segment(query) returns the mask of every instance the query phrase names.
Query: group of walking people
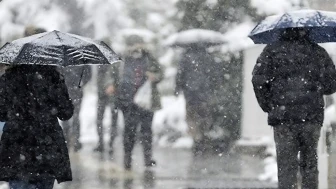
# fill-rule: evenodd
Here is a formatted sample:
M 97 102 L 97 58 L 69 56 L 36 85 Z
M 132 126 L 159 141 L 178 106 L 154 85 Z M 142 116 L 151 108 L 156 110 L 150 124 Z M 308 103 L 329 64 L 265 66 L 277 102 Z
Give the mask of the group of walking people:
M 0 152 L 0 180 L 8 181 L 11 189 L 28 188 L 35 188 L 52 189 L 55 180 L 62 182 L 72 180 L 69 156 L 67 147 L 73 147 L 76 152 L 82 148 L 79 138 L 80 131 L 79 110 L 83 94 L 82 87 L 90 80 L 91 70 L 88 66 L 76 71 L 76 67 L 60 70 L 53 66 L 16 65 L 8 67 L 6 71 L 0 78 L 0 121 L 6 122 L 1 139 Z M 323 121 L 324 109 L 323 95 L 328 95 L 336 92 L 336 72 L 335 65 L 326 51 L 320 46 L 309 39 L 309 31 L 301 29 L 290 28 L 284 30 L 277 42 L 267 45 L 258 59 L 254 69 L 252 81 L 257 101 L 264 112 L 268 113 L 268 123 L 273 127 L 277 153 L 279 189 L 297 188 L 297 172 L 301 170 L 302 180 L 302 188 L 318 189 L 317 146 Z M 124 152 L 124 168 L 129 171 L 132 167 L 132 153 L 137 139 L 136 134 L 139 126 L 141 135 L 140 139 L 144 149 L 144 162 L 146 167 L 156 166 L 156 162 L 153 158 L 152 145 L 152 132 L 151 128 L 154 112 L 160 108 L 160 98 L 157 85 L 163 78 L 163 72 L 161 67 L 153 56 L 143 45 L 143 39 L 135 35 L 127 38 L 126 43 L 128 47 L 122 61 L 107 67 L 101 65 L 98 69 L 98 95 L 97 130 L 99 138 L 95 151 L 104 152 L 105 148 L 104 144 L 103 117 L 106 105 L 111 105 L 112 120 L 111 139 L 109 143 L 109 154 L 113 156 L 113 142 L 116 136 L 118 109 L 123 113 L 125 124 L 123 136 Z M 209 86 L 200 85 L 197 78 L 188 81 L 183 77 L 194 71 L 185 66 L 183 74 L 179 73 L 177 82 L 178 90 L 184 91 L 187 102 L 187 115 L 197 148 L 205 142 L 204 132 L 201 128 L 208 124 L 211 113 L 206 103 L 210 98 L 205 94 L 211 90 Z M 151 84 L 151 105 L 149 109 L 143 108 L 134 102 L 134 98 L 137 92 L 147 80 Z M 25 35 L 27 36 L 45 31 L 38 28 L 27 28 Z M 195 93 L 195 88 L 200 88 L 203 93 Z M 81 83 L 78 87 L 77 77 L 81 77 Z M 62 120 L 63 131 L 57 120 Z M 204 80 L 212 80 L 208 75 Z

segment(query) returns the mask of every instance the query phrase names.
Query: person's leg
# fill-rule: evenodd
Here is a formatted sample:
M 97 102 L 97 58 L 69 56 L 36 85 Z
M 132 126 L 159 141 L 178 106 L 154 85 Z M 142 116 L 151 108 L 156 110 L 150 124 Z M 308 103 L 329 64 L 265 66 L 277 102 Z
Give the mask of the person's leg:
M 118 110 L 112 102 L 110 106 L 111 108 L 111 118 L 112 116 L 111 125 L 110 137 L 109 146 L 110 147 L 109 154 L 112 155 L 113 155 L 114 149 L 113 147 L 114 141 L 118 134 L 118 127 L 117 123 L 118 115 Z
M 274 138 L 276 146 L 277 161 L 278 167 L 278 189 L 296 189 L 297 187 L 298 160 L 297 158 L 299 149 L 298 148 L 298 138 L 296 132 L 292 130 L 291 126 L 285 125 L 274 126 Z
M 301 158 L 302 182 L 302 188 L 307 189 L 317 189 L 318 187 L 318 173 L 319 175 L 318 166 L 318 161 L 317 148 L 320 135 L 321 126 L 312 124 L 307 125 L 303 126 L 302 127 L 300 138 L 300 153 L 302 160 Z
M 9 182 L 9 189 L 27 189 L 29 187 L 27 182 L 16 180 L 12 180 L 10 181 Z
M 105 109 L 108 102 L 108 98 L 104 95 L 98 94 L 98 99 L 97 106 L 98 104 L 97 111 L 97 120 L 96 125 L 97 123 L 98 142 L 97 147 L 93 150 L 99 152 L 103 152 L 104 148 L 103 130 L 103 121 Z
M 55 179 L 45 179 L 45 180 L 38 182 L 31 183 L 24 181 L 15 180 L 13 181 L 9 181 L 9 188 L 12 189 L 51 189 L 53 188 Z
M 77 98 L 73 100 L 74 107 L 73 122 L 72 127 L 74 138 L 74 149 L 75 151 L 79 151 L 82 147 L 82 145 L 79 140 L 80 138 L 80 117 L 79 119 L 81 105 L 82 99 L 82 94 L 79 94 Z
M 132 166 L 132 152 L 135 144 L 136 138 L 137 127 L 138 121 L 136 118 L 136 112 L 131 108 L 126 108 L 121 111 L 123 111 L 124 119 L 125 124 L 123 137 L 124 151 L 124 167 L 126 170 L 130 170 Z
M 201 132 L 201 129 L 202 130 L 200 126 L 201 122 L 201 118 L 199 115 L 197 107 L 194 105 L 188 105 L 187 103 L 186 108 L 186 120 L 188 125 L 189 131 L 190 136 L 193 138 L 194 142 L 192 150 L 195 155 L 201 155 L 203 152 L 204 145 L 203 144 L 203 139 L 204 133 Z
M 156 163 L 152 158 L 152 121 L 154 114 L 153 112 L 144 110 L 139 110 L 140 114 L 141 124 L 141 142 L 143 146 L 143 149 L 145 166 L 148 167 L 156 165 Z
M 48 179 L 44 180 L 40 182 L 38 182 L 35 184 L 33 185 L 35 186 L 34 189 L 53 189 L 54 184 L 55 180 L 56 179 Z

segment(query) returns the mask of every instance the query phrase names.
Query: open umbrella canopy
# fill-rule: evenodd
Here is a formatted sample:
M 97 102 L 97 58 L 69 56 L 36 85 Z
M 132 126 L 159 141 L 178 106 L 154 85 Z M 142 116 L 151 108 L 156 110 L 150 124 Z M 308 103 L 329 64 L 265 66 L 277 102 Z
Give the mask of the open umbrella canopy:
M 55 31 L 38 34 L 23 38 L 18 39 L 4 45 L 0 50 L 0 63 L 11 64 L 25 64 L 44 65 L 71 66 L 86 64 L 112 64 L 119 61 L 120 57 L 107 45 L 103 41 L 98 41 L 72 34 L 60 32 L 55 30 Z
M 164 45 L 168 46 L 177 47 L 188 47 L 193 45 L 197 45 L 210 46 L 220 45 L 226 42 L 226 40 L 223 35 L 219 32 L 203 29 L 189 29 L 191 30 L 186 30 L 172 35 L 165 40 Z
M 298 10 L 279 15 L 276 15 L 267 17 L 256 26 L 251 32 L 248 36 L 257 44 L 269 44 L 279 40 L 281 34 L 285 29 L 290 28 L 303 28 L 309 30 L 309 36 L 311 41 L 318 43 L 332 42 L 336 42 L 336 12 L 321 11 L 315 10 Z

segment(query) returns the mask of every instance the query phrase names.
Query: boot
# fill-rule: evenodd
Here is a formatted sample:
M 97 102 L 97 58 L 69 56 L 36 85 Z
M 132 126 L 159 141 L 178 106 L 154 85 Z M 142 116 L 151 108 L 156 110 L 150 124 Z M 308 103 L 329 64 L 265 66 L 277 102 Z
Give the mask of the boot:
M 124 157 L 124 169 L 127 170 L 131 170 L 132 166 L 132 155 L 130 154 L 125 154 Z
M 102 142 L 99 142 L 96 148 L 94 148 L 94 152 L 98 152 L 103 153 L 104 151 L 104 146 Z
M 156 161 L 152 159 L 149 160 L 145 162 L 145 167 L 150 168 L 151 167 L 155 167 L 156 165 Z
M 78 142 L 76 143 L 75 143 L 74 147 L 74 151 L 77 152 L 81 150 L 82 148 L 82 144 Z

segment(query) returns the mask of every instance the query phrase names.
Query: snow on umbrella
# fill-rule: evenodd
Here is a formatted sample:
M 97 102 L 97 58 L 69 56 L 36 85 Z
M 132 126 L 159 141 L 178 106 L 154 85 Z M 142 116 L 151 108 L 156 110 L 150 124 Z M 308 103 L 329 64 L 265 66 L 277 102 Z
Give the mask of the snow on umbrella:
M 18 39 L 4 45 L 0 50 L 0 63 L 16 65 L 19 64 L 46 65 L 68 66 L 73 65 L 71 66 L 86 64 L 112 64 L 119 61 L 120 57 L 109 47 L 104 42 L 98 41 L 72 34 L 60 32 L 55 30 L 55 31 L 38 34 L 23 38 Z
M 221 33 L 215 31 L 203 29 L 191 29 L 189 30 L 183 31 L 172 35 L 165 40 L 164 45 L 168 46 L 177 47 L 188 47 L 192 45 L 196 45 L 213 46 L 224 44 L 226 41 L 224 37 Z
M 313 10 L 298 10 L 279 15 L 275 15 L 267 17 L 256 26 L 251 32 L 248 36 L 257 44 L 269 44 L 274 42 L 278 40 L 281 34 L 285 29 L 290 28 L 303 28 L 309 30 L 309 36 L 311 41 L 318 43 L 332 42 L 336 42 L 336 13 L 334 12 Z

